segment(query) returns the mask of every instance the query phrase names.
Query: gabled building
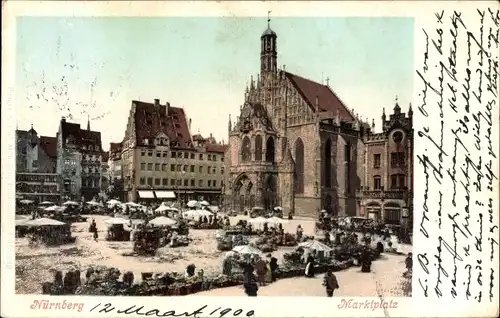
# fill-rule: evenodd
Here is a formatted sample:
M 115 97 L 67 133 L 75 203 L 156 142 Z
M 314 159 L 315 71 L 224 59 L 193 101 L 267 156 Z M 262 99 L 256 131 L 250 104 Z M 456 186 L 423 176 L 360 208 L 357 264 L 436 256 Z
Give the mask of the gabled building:
M 216 143 L 214 137 L 204 138 L 200 136 L 191 139 L 190 124 L 183 109 L 171 106 L 170 103 L 162 104 L 156 98 L 153 103 L 138 101 L 133 101 L 124 138 L 122 142 L 121 163 L 127 200 L 135 201 L 158 200 L 179 200 L 185 202 L 192 199 L 206 200 L 219 204 L 221 193 L 224 156 L 224 147 Z
M 22 130 L 16 130 L 16 195 L 21 198 L 33 200 L 37 202 L 47 201 L 58 202 L 60 197 L 60 176 L 56 173 L 57 151 L 55 137 L 39 136 L 32 126 L 30 130 L 26 131 Z
M 57 165 L 58 173 L 60 173 L 63 181 L 62 184 L 63 195 L 74 200 L 90 200 L 99 195 L 101 187 L 101 163 L 103 153 L 101 139 L 101 133 L 90 129 L 90 120 L 87 124 L 87 129 L 82 129 L 79 124 L 67 122 L 64 116 L 60 122 L 59 130 L 57 136 L 58 156 Z

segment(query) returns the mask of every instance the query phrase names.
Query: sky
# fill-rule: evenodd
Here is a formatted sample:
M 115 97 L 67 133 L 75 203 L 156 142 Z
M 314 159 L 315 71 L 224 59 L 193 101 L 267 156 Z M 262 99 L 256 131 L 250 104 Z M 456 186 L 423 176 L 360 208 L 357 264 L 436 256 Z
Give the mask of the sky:
M 213 135 L 218 141 L 227 140 L 227 127 L 229 113 L 234 121 L 244 100 L 245 89 L 252 75 L 255 79 L 260 67 L 260 36 L 267 27 L 267 18 L 235 17 L 167 17 L 163 18 L 127 17 L 19 17 L 17 23 L 15 105 L 17 128 L 29 129 L 31 123 L 40 135 L 55 136 L 62 115 L 85 127 L 89 116 L 92 130 L 101 131 L 104 149 L 109 149 L 109 142 L 120 142 L 123 138 L 132 100 L 151 102 L 157 97 L 163 105 L 168 101 L 172 106 L 183 107 L 192 122 L 191 134 Z M 380 131 L 382 108 L 391 113 L 397 96 L 400 106 L 406 112 L 413 94 L 414 30 L 413 18 L 271 18 L 270 26 L 277 34 L 278 66 L 286 65 L 286 70 L 321 83 L 329 79 L 329 85 L 349 108 L 353 108 L 363 118 L 375 119 L 376 129 Z

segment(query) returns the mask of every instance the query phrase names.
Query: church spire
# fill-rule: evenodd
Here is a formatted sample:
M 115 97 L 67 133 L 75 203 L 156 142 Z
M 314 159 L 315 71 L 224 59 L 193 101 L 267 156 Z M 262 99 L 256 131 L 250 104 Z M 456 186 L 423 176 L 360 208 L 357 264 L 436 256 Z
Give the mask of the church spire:
M 277 51 L 276 44 L 277 36 L 275 32 L 270 28 L 270 20 L 271 22 L 270 15 L 271 11 L 268 11 L 267 28 L 261 36 L 261 73 L 267 73 L 265 72 L 273 73 L 277 71 Z
M 88 115 L 87 130 L 90 131 L 90 116 Z

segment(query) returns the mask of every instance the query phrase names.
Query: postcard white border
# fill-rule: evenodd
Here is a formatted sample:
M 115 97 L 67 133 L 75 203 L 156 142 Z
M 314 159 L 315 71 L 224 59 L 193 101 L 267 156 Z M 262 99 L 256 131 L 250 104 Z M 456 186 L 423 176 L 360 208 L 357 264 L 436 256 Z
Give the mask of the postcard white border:
M 15 17 L 24 15 L 35 16 L 219 16 L 263 16 L 271 9 L 274 16 L 333 16 L 358 16 L 414 17 L 416 21 L 415 30 L 420 20 L 439 9 L 454 10 L 474 10 L 479 7 L 498 5 L 495 1 L 446 2 L 414 1 L 395 2 L 391 1 L 343 2 L 206 2 L 151 2 L 147 1 L 121 2 L 91 2 L 61 1 L 53 2 L 9 1 L 2 3 L 2 97 L 4 103 L 2 110 L 2 197 L 1 248 L 2 269 L 1 274 L 2 308 L 2 316 L 10 317 L 71 316 L 92 317 L 97 315 L 85 311 L 80 313 L 61 310 L 49 310 L 43 311 L 29 310 L 33 300 L 55 298 L 42 295 L 14 295 L 15 274 L 14 235 L 14 173 L 15 169 L 13 144 L 15 125 L 15 101 L 14 97 L 15 69 Z M 340 316 L 344 317 L 387 316 L 383 309 L 373 310 L 369 308 L 353 309 L 338 309 L 341 299 L 314 297 L 259 297 L 255 299 L 244 297 L 165 297 L 161 298 L 145 297 L 122 298 L 114 297 L 56 297 L 60 301 L 95 303 L 108 301 L 123 308 L 132 302 L 142 304 L 150 309 L 160 307 L 165 311 L 174 307 L 179 311 L 197 309 L 192 303 L 207 304 L 212 307 L 229 307 L 255 310 L 257 316 L 276 317 L 323 317 Z M 387 309 L 387 315 L 400 317 L 404 316 L 413 317 L 429 316 L 442 317 L 454 316 L 458 317 L 491 315 L 498 311 L 498 307 L 493 307 L 487 303 L 478 304 L 472 302 L 414 298 L 389 298 L 384 301 L 398 301 L 398 307 Z M 358 301 L 381 302 L 379 297 L 374 298 L 352 298 Z M 422 180 L 415 179 L 416 185 Z

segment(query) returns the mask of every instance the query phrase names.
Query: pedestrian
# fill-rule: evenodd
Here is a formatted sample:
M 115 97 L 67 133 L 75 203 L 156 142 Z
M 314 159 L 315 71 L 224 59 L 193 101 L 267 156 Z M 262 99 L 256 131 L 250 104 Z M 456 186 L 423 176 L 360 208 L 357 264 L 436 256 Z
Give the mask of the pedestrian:
M 271 273 L 271 281 L 274 282 L 276 281 L 276 270 L 278 269 L 277 258 L 274 257 L 270 254 L 268 254 L 270 271 Z
M 408 253 L 406 260 L 405 258 L 405 263 L 407 271 L 408 272 L 412 272 L 412 267 L 413 263 L 412 258 L 412 253 L 410 253 L 412 252 Z
M 323 282 L 323 287 L 324 285 L 326 289 L 327 297 L 333 297 L 333 294 L 334 290 L 339 288 L 338 282 L 336 276 L 333 274 L 331 269 L 328 269 L 326 274 L 325 274 Z

